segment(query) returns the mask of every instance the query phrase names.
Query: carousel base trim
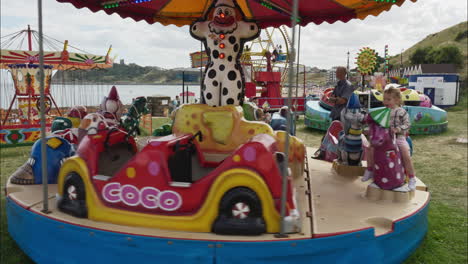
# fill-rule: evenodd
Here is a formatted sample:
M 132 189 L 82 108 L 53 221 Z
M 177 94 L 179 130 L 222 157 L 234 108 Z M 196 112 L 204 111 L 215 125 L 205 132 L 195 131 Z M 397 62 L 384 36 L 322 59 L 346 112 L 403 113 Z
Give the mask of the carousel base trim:
M 41 185 L 21 186 L 7 183 L 7 201 L 6 205 L 9 233 L 23 251 L 36 263 L 126 263 L 130 262 L 147 263 L 313 263 L 400 263 L 412 254 L 423 240 L 428 228 L 427 214 L 429 206 L 430 196 L 424 184 L 418 180 L 414 198 L 410 202 L 398 203 L 383 201 L 371 201 L 363 197 L 368 183 L 362 183 L 359 178 L 350 178 L 337 175 L 328 162 L 308 159 L 309 177 L 295 179 L 301 211 L 305 215 L 302 233 L 292 234 L 287 238 L 277 238 L 272 234 L 264 234 L 260 236 L 232 236 L 125 226 L 100 222 L 68 216 L 55 208 L 57 185 L 49 184 L 49 204 L 50 214 L 42 213 Z
M 428 204 L 415 213 L 393 224 L 393 231 L 389 233 L 376 237 L 372 228 L 346 233 L 307 239 L 287 239 L 275 241 L 237 241 L 227 242 L 225 237 L 221 236 L 216 240 L 178 239 L 155 237 L 127 234 L 94 229 L 63 222 L 46 216 L 35 213 L 17 204 L 13 199 L 7 198 L 8 231 L 25 253 L 38 263 L 83 263 L 91 261 L 95 263 L 170 263 L 303 263 L 307 261 L 321 263 L 400 263 L 410 255 L 422 241 L 427 231 L 427 218 Z M 193 233 L 187 233 L 187 237 L 193 237 Z M 54 247 L 53 253 L 49 250 Z

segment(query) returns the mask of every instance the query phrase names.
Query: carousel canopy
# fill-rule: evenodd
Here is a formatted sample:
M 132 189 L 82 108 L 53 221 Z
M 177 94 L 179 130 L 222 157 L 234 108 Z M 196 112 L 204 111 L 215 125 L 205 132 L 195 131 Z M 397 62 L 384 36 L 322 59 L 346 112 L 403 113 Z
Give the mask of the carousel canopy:
M 180 26 L 189 25 L 196 20 L 204 16 L 214 0 L 93 0 L 56 0 L 59 2 L 66 2 L 71 3 L 78 8 L 87 8 L 94 12 L 103 10 L 108 14 L 118 13 L 122 18 L 131 18 L 137 21 L 144 20 L 150 24 L 157 23 Z M 406 0 L 299 0 L 298 20 L 298 24 L 304 26 L 310 23 L 320 24 L 324 22 L 333 23 L 337 21 L 347 22 L 352 19 L 363 19 L 370 15 L 378 16 L 381 12 L 389 10 L 394 5 L 401 6 Z M 255 20 L 261 28 L 272 27 L 277 27 L 281 25 L 290 25 L 291 21 L 292 7 L 293 0 L 237 0 L 237 3 L 245 14 L 246 18 Z M 414 2 L 417 0 L 410 0 Z
M 113 64 L 112 59 L 109 59 L 110 47 L 106 55 L 95 55 L 87 53 L 71 46 L 70 47 L 80 52 L 77 53 L 68 51 L 68 41 L 62 42 L 50 37 L 44 35 L 44 43 L 50 51 L 44 51 L 44 64 L 51 66 L 55 70 L 93 69 L 96 68 L 110 68 Z M 39 63 L 39 51 L 32 50 L 34 46 L 31 39 L 38 40 L 37 32 L 29 29 L 7 35 L 1 39 L 0 60 L 0 69 L 10 69 L 14 65 L 23 65 L 28 64 L 32 68 Z M 22 40 L 28 36 L 28 48 L 22 46 L 23 42 Z M 14 42 L 20 42 L 19 46 Z M 14 49 L 8 49 L 12 47 Z

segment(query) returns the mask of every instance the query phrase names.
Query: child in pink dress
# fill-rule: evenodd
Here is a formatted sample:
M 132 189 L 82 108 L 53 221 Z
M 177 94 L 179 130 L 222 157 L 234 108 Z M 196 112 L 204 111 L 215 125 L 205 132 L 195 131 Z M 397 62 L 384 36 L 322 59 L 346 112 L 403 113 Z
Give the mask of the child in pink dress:
M 408 113 L 401 106 L 401 94 L 400 89 L 392 86 L 384 90 L 384 98 L 383 103 L 385 107 L 391 109 L 390 126 L 392 133 L 394 133 L 396 137 L 396 142 L 400 151 L 405 170 L 409 178 L 408 187 L 412 190 L 414 190 L 416 186 L 414 167 L 410 155 L 410 147 L 406 140 L 406 136 L 410 127 L 410 123 Z M 373 178 L 374 159 L 373 158 L 374 150 L 371 146 L 368 150 L 367 159 L 368 166 L 362 179 L 363 182 Z

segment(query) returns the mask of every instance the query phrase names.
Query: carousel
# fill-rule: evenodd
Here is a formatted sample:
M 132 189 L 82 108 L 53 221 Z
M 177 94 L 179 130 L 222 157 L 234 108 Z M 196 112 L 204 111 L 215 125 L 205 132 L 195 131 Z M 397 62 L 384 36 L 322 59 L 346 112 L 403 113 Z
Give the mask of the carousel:
M 46 125 L 49 131 L 53 119 L 63 115 L 53 95 L 52 82 L 54 72 L 62 76 L 64 71 L 72 71 L 111 68 L 113 63 L 110 57 L 110 47 L 106 55 L 95 55 L 83 52 L 79 49 L 69 45 L 68 41 L 61 42 L 52 37 L 44 36 L 43 42 L 49 50 L 44 52 L 43 57 L 44 68 L 40 71 L 39 58 L 39 43 L 37 42 L 39 33 L 29 28 L 1 37 L 2 48 L 0 52 L 0 70 L 10 72 L 12 81 L 3 79 L 2 81 L 1 90 L 6 109 L 0 108 L 0 147 L 13 147 L 25 145 L 32 145 L 40 136 L 40 76 L 44 74 L 44 85 Z M 85 97 L 79 94 L 73 94 L 74 91 L 67 91 L 63 88 L 60 92 L 60 97 L 66 97 L 70 96 Z M 2 78 L 9 76 L 2 74 Z M 27 43 L 27 48 L 22 45 Z M 80 52 L 69 52 L 71 50 Z M 95 89 L 97 87 L 89 87 Z
M 363 155 L 342 148 L 340 158 L 333 163 L 308 158 L 312 153 L 299 138 L 290 135 L 289 131 L 275 131 L 265 123 L 247 120 L 243 117 L 244 79 L 240 59 L 245 42 L 257 37 L 263 28 L 285 24 L 292 26 L 293 46 L 296 25 L 362 19 L 371 14 L 376 15 L 404 2 L 342 1 L 320 0 L 313 3 L 292 1 L 236 1 L 230 0 L 204 1 L 141 1 L 59 0 L 72 3 L 78 8 L 86 7 L 95 12 L 99 10 L 153 23 L 188 25 L 191 36 L 203 42 L 210 58 L 203 77 L 202 104 L 185 104 L 175 111 L 171 135 L 151 138 L 144 142 L 136 142 L 139 118 L 147 111 L 145 97 L 136 98 L 125 115 L 118 115 L 114 123 L 102 120 L 94 112 L 81 119 L 79 138 L 73 144 L 61 135 L 43 136 L 37 144 L 43 145 L 41 156 L 32 153 L 33 165 L 39 166 L 42 172 L 19 170 L 10 177 L 6 186 L 8 231 L 21 248 L 37 263 L 129 262 L 148 263 L 301 263 L 314 261 L 322 263 L 401 263 L 419 246 L 427 230 L 427 214 L 430 194 L 419 179 L 412 188 L 406 184 L 399 153 L 378 120 L 384 113 L 368 118 L 373 121 L 370 140 L 380 156 L 373 182 L 362 182 Z M 42 178 L 42 183 L 18 181 L 28 173 L 34 178 Z M 56 159 L 60 169 L 48 172 L 48 160 Z M 359 104 L 349 104 L 350 113 L 359 116 Z M 347 135 L 360 129 L 353 124 Z M 292 88 L 293 73 L 291 69 L 289 81 Z M 377 150 L 383 141 L 381 152 Z
M 364 87 L 365 79 L 370 79 L 369 84 L 372 89 L 364 91 L 355 90 L 355 93 L 368 111 L 378 110 L 383 108 L 383 91 L 386 86 L 392 86 L 400 88 L 402 96 L 403 107 L 409 115 L 411 124 L 410 135 L 416 135 L 420 134 L 429 135 L 441 133 L 447 130 L 448 124 L 447 115 L 446 111 L 434 105 L 428 96 L 418 91 L 393 83 L 387 84 L 387 78 L 381 73 L 375 73 L 371 76 L 376 67 L 377 59 L 377 53 L 372 49 L 365 47 L 360 50 L 356 59 L 357 68 L 362 78 L 362 87 Z M 307 101 L 305 108 L 305 116 L 304 121 L 306 126 L 310 128 L 326 131 L 331 125 L 330 112 L 335 104 L 329 101 L 329 97 L 333 92 L 334 88 L 329 88 L 324 91 L 320 101 Z M 383 67 L 386 69 L 387 65 Z

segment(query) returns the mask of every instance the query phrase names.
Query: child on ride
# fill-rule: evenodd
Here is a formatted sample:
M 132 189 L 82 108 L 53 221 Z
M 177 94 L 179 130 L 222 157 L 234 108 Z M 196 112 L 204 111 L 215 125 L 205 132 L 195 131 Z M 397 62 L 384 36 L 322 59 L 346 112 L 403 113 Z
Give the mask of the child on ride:
M 406 139 L 406 136 L 410 127 L 410 123 L 408 113 L 401 106 L 401 94 L 400 89 L 393 86 L 390 86 L 384 90 L 384 98 L 383 103 L 387 108 L 391 109 L 391 113 L 390 122 L 391 132 L 395 134 L 396 138 L 396 142 L 400 151 L 402 158 L 404 167 L 409 179 L 408 187 L 413 191 L 415 188 L 416 182 L 414 174 L 414 167 L 410 155 L 410 148 Z M 374 151 L 372 147 L 369 147 L 367 155 L 367 160 L 368 166 L 362 179 L 363 182 L 373 178 L 374 161 L 373 158 Z

